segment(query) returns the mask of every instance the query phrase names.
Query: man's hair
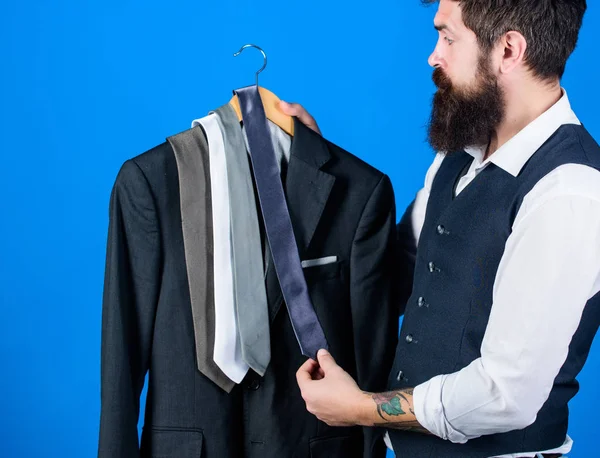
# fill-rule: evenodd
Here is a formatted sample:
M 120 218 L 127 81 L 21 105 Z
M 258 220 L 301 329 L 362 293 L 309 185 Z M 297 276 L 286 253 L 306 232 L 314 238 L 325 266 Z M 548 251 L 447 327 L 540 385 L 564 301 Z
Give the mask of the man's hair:
M 586 0 L 452 0 L 460 3 L 463 20 L 466 26 L 473 31 L 483 52 L 488 53 L 501 37 L 509 31 L 517 31 L 523 35 L 527 43 L 524 59 L 535 76 L 543 80 L 551 79 L 555 77 L 562 78 L 567 60 L 576 46 L 586 7 Z M 425 4 L 435 3 L 440 0 L 420 0 Z

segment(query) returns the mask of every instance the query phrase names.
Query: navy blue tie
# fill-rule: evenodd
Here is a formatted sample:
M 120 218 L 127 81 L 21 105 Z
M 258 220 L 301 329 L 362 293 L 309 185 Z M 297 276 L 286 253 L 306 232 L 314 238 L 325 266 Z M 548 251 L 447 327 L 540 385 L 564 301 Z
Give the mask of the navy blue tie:
M 295 334 L 303 355 L 315 359 L 318 350 L 322 348 L 328 349 L 328 345 L 309 295 L 288 210 L 268 124 L 257 86 L 253 85 L 233 91 L 238 97 L 249 146 L 251 160 L 268 242 L 271 250 L 274 265 Z

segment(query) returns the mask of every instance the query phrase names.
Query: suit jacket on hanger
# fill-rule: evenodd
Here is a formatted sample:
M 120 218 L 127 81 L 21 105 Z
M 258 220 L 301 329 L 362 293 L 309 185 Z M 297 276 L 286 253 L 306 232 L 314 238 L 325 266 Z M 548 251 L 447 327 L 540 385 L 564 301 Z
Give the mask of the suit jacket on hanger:
M 99 458 L 159 457 L 164 458 L 234 458 L 241 457 L 284 458 L 385 456 L 385 448 L 374 429 L 330 427 L 307 412 L 296 382 L 295 372 L 306 359 L 302 356 L 287 313 L 272 262 L 267 263 L 266 282 L 271 330 L 271 361 L 263 378 L 250 371 L 242 383 L 227 393 L 198 371 L 190 290 L 206 305 L 212 300 L 210 277 L 211 244 L 209 174 L 202 161 L 186 164 L 185 172 L 197 180 L 192 190 L 184 186 L 172 146 L 168 141 L 123 163 L 111 193 L 102 325 L 101 412 Z M 303 269 L 312 301 L 336 361 L 355 378 L 363 390 L 383 391 L 393 358 L 398 329 L 398 303 L 394 298 L 395 203 L 390 178 L 318 135 L 296 120 L 284 189 L 302 261 L 337 256 L 335 262 Z M 149 379 L 141 446 L 138 442 L 137 426 L 142 388 L 147 372 Z M 195 256 L 184 247 L 184 231 L 199 236 Z M 180 205 L 189 198 L 198 199 L 197 205 Z

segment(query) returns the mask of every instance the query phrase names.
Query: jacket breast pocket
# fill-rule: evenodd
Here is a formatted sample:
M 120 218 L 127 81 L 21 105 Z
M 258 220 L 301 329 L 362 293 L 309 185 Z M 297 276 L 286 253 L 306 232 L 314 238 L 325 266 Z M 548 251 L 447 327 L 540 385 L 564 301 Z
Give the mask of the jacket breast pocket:
M 320 281 L 339 277 L 342 269 L 342 261 L 338 261 L 322 265 L 317 265 L 303 268 L 303 272 L 307 283 L 312 283 Z
M 145 429 L 142 441 L 141 456 L 145 458 L 201 458 L 203 446 L 203 433 L 201 430 L 152 427 L 149 429 Z

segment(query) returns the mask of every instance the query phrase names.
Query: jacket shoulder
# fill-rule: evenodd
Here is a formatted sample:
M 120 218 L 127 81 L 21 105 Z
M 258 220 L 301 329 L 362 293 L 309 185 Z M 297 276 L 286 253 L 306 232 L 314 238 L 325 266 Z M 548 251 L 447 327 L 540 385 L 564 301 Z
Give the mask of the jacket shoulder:
M 167 140 L 150 148 L 136 155 L 127 158 L 121 165 L 117 174 L 116 181 L 117 184 L 125 184 L 137 181 L 146 182 L 146 186 L 150 186 L 153 190 L 170 187 L 177 182 L 178 178 L 177 167 L 172 146 Z
M 366 181 L 370 183 L 374 182 L 378 182 L 383 178 L 384 173 L 375 167 L 369 164 L 359 157 L 336 144 L 328 140 L 324 139 L 334 162 L 348 174 L 352 176 Z
M 144 170 L 150 170 L 166 163 L 173 159 L 173 149 L 170 143 L 167 140 L 129 159 L 129 161 L 133 162 Z

